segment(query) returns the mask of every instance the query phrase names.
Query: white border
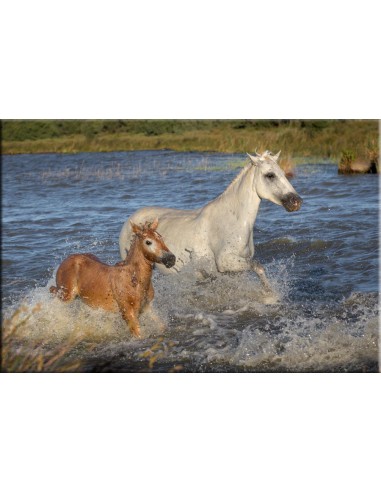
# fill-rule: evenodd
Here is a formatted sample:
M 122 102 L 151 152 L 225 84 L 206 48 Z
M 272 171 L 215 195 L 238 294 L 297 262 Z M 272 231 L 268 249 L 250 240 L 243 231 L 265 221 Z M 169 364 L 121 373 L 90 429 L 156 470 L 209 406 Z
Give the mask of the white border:
M 0 118 L 313 118 L 380 118 L 379 79 L 377 72 L 379 27 L 375 1 L 365 0 L 360 5 L 352 0 L 345 3 L 325 0 L 308 5 L 300 0 L 257 2 L 244 0 L 213 2 L 206 0 L 196 0 L 188 5 L 171 0 L 137 2 L 129 0 L 90 1 L 70 0 L 61 5 L 45 0 L 4 0 L 2 4 L 2 28 L 0 34 L 2 50 L 2 70 L 0 97 Z
M 379 18 L 373 1 L 353 2 L 251 1 L 219 2 L 195 1 L 186 4 L 175 1 L 69 1 L 54 4 L 50 1 L 2 1 L 0 118 L 380 118 L 379 79 L 377 72 Z M 368 490 L 376 485 L 378 466 L 374 444 L 380 444 L 378 375 L 52 375 L 1 375 L 2 481 L 6 490 L 118 490 L 123 486 L 135 486 L 142 490 L 240 490 L 253 487 L 262 490 Z

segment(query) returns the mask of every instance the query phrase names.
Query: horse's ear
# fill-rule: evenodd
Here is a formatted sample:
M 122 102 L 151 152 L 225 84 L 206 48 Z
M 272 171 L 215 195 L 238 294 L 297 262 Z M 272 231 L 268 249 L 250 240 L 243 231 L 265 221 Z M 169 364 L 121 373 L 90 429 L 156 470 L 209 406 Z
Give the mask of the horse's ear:
M 277 161 L 279 158 L 281 151 L 279 151 L 274 157 L 275 160 Z
M 150 226 L 150 229 L 154 231 L 157 229 L 159 221 L 158 217 L 157 216 Z
M 247 155 L 250 159 L 251 163 L 255 166 L 257 166 L 259 163 L 259 158 L 257 156 L 253 156 L 248 153 L 247 154 Z

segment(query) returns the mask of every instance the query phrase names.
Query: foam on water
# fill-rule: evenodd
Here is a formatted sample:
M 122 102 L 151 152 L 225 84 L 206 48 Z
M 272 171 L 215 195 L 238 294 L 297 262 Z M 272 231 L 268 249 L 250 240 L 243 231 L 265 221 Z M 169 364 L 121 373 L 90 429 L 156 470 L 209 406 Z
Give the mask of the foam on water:
M 360 367 L 369 368 L 376 363 L 378 354 L 378 324 L 377 313 L 371 310 L 366 312 L 364 319 L 353 323 L 349 323 L 336 317 L 330 318 L 298 316 L 294 319 L 288 319 L 284 317 L 276 319 L 263 330 L 252 324 L 242 331 L 237 348 L 228 354 L 229 362 L 253 368 L 293 371 L 325 371 L 342 369 L 347 370 L 354 370 Z
M 49 293 L 49 287 L 54 284 L 53 277 L 46 286 L 34 288 L 24 297 L 20 301 L 17 306 L 13 305 L 4 312 L 4 318 L 10 318 L 17 307 L 22 306 L 23 314 L 20 319 L 28 317 L 28 322 L 16 332 L 20 340 L 39 342 L 48 347 L 63 343 L 74 334 L 79 338 L 90 343 L 106 343 L 119 340 L 132 339 L 131 335 L 119 313 L 107 312 L 101 309 L 94 309 L 88 306 L 79 299 L 77 299 L 70 303 L 64 303 Z M 145 336 L 151 336 L 161 331 L 152 321 L 148 314 L 141 317 L 142 328 Z

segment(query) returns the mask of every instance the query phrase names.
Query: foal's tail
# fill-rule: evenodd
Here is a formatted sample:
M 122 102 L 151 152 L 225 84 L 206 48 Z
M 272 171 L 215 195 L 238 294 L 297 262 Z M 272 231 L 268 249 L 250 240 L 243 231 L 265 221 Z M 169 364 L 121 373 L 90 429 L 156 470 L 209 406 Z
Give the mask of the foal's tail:
M 58 288 L 55 286 L 51 286 L 49 290 L 50 292 L 51 293 L 55 295 L 57 295 L 58 291 Z

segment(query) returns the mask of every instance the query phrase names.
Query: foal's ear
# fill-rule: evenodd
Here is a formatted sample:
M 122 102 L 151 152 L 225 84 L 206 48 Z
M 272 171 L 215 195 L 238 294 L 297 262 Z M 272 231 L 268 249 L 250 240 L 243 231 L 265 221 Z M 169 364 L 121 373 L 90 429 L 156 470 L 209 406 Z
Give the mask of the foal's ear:
M 134 234 L 141 234 L 142 230 L 139 226 L 132 222 L 130 222 L 131 228 Z
M 151 230 L 155 231 L 157 229 L 159 221 L 158 217 L 156 217 L 154 221 L 151 223 L 150 228 Z
M 274 157 L 275 160 L 277 161 L 279 158 L 281 151 L 279 151 Z

